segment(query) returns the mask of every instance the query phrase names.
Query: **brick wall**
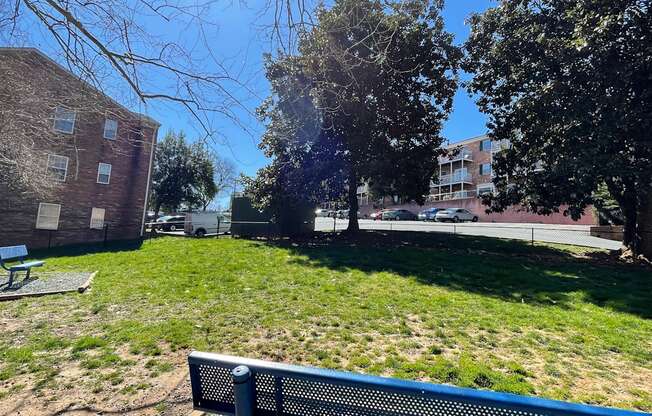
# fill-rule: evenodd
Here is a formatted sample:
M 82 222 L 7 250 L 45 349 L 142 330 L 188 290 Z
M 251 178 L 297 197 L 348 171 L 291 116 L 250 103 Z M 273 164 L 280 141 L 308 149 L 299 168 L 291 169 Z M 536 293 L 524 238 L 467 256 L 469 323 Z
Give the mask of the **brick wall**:
M 66 180 L 48 193 L 38 196 L 28 192 L 17 192 L 1 189 L 3 201 L 0 205 L 0 246 L 26 244 L 31 248 L 81 243 L 104 240 L 105 231 L 89 228 L 92 207 L 105 209 L 105 222 L 108 226 L 107 239 L 131 239 L 140 237 L 149 178 L 151 154 L 158 127 L 156 123 L 128 111 L 105 96 L 93 90 L 34 50 L 28 50 L 1 52 L 3 76 L 20 73 L 29 85 L 21 94 L 33 95 L 16 101 L 16 112 L 28 112 L 30 117 L 49 119 L 53 117 L 52 109 L 59 103 L 78 111 L 73 134 L 56 133 L 52 128 L 42 132 L 43 139 L 38 141 L 43 159 L 43 174 L 45 174 L 48 153 L 66 156 L 69 160 Z M 52 231 L 35 229 L 39 202 L 61 204 L 58 230 Z M 104 139 L 104 124 L 107 116 L 118 121 L 118 134 L 115 140 Z M 110 184 L 97 184 L 98 166 L 99 162 L 112 164 Z M 21 103 L 37 101 L 41 96 L 49 102 L 45 105 L 28 108 Z M 12 65 L 20 71 L 12 71 Z
M 502 213 L 497 213 L 485 214 L 486 208 L 478 198 L 467 198 L 458 200 L 444 201 L 430 203 L 420 206 L 414 203 L 409 204 L 391 205 L 386 205 L 385 208 L 397 208 L 408 209 L 416 214 L 422 210 L 432 207 L 443 208 L 462 208 L 467 209 L 479 217 L 479 221 L 484 222 L 509 223 L 531 223 L 554 224 L 581 225 L 594 225 L 598 222 L 594 217 L 592 207 L 587 207 L 585 214 L 580 220 L 576 221 L 567 216 L 563 216 L 563 207 L 560 208 L 561 213 L 556 213 L 549 215 L 538 215 L 534 213 L 528 212 L 518 207 L 511 208 Z M 360 209 L 362 215 L 367 215 L 377 210 L 367 206 Z

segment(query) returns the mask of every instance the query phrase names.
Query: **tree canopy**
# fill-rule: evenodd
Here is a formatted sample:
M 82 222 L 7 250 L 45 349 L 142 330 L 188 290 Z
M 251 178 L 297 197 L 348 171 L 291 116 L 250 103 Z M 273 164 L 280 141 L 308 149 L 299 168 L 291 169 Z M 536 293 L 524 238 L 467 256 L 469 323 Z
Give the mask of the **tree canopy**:
M 644 230 L 644 217 L 650 210 L 650 189 L 652 181 L 652 143 L 650 136 L 652 125 L 652 19 L 649 2 L 637 0 L 593 1 L 518 0 L 501 0 L 498 6 L 470 18 L 472 32 L 466 44 L 465 69 L 474 75 L 467 87 L 471 94 L 478 94 L 479 108 L 490 116 L 490 136 L 495 140 L 511 140 L 511 146 L 494 158 L 496 194 L 489 201 L 491 210 L 500 211 L 513 204 L 522 204 L 536 212 L 546 214 L 564 207 L 568 215 L 577 218 L 594 199 L 594 193 L 603 183 L 620 206 L 625 219 L 625 244 L 637 254 L 643 239 L 652 240 L 652 233 Z
M 337 0 L 331 8 L 318 10 L 314 28 L 300 39 L 297 56 L 282 55 L 274 59 L 267 57 L 266 74 L 271 84 L 272 95 L 259 109 L 260 116 L 267 124 L 261 146 L 273 162 L 247 182 L 247 189 L 262 206 L 281 207 L 292 201 L 317 203 L 345 197 L 349 205 L 349 231 L 358 229 L 356 188 L 365 181 L 387 193 L 422 202 L 429 189 L 429 183 L 435 171 L 443 140 L 440 134 L 442 122 L 448 115 L 457 85 L 456 72 L 461 53 L 453 44 L 453 37 L 444 30 L 441 15 L 442 1 L 415 0 L 389 3 L 376 0 Z
M 188 209 L 199 208 L 205 210 L 220 192 L 234 180 L 235 172 L 233 165 L 227 160 L 221 158 L 209 149 L 202 142 L 188 143 L 184 131 L 177 133 L 170 131 L 157 146 L 153 170 L 151 204 L 157 213 L 162 208 L 175 211 L 183 207 Z

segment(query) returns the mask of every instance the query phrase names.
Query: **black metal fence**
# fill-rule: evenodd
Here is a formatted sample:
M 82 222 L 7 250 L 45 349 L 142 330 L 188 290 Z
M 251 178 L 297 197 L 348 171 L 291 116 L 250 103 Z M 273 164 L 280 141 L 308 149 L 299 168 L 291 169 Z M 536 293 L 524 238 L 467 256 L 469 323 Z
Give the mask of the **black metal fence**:
M 123 227 L 112 225 L 107 223 L 102 226 L 94 228 L 87 227 L 46 229 L 2 230 L 2 245 L 20 245 L 24 244 L 31 248 L 50 248 L 67 245 L 80 244 L 101 244 L 105 246 L 113 239 L 118 239 L 118 231 L 121 234 L 120 239 L 124 239 L 121 231 Z M 134 239 L 140 236 L 135 234 L 132 236 L 126 236 L 126 239 Z
M 151 222 L 146 223 L 141 236 L 139 227 L 128 226 L 129 232 L 125 233 L 125 227 L 117 224 L 106 223 L 100 228 L 60 228 L 56 230 L 43 230 L 37 229 L 2 231 L 3 245 L 24 244 L 31 248 L 50 248 L 67 245 L 84 244 L 101 244 L 105 246 L 115 240 L 149 240 L 161 236 L 223 237 L 224 236 L 274 238 L 279 236 L 279 225 L 270 221 L 228 221 L 218 223 L 218 232 L 196 233 L 184 231 L 185 221 L 180 221 L 167 223 Z M 622 231 L 601 228 L 592 231 L 590 226 L 575 225 L 523 224 L 495 223 L 450 223 L 415 221 L 391 221 L 360 219 L 359 224 L 361 230 L 422 232 L 469 236 L 475 236 L 526 241 L 533 245 L 537 243 L 553 243 L 580 246 L 610 250 L 621 249 Z M 338 232 L 347 229 L 349 220 L 345 219 L 326 217 L 317 217 L 314 221 L 314 230 L 318 232 Z
M 622 232 L 618 231 L 601 230 L 591 233 L 590 226 L 578 225 L 522 224 L 496 223 L 477 223 L 467 222 L 463 223 L 441 222 L 411 221 L 395 221 L 359 219 L 360 229 L 369 230 L 429 232 L 460 235 L 489 237 L 527 241 L 533 244 L 538 242 L 566 244 L 612 250 L 621 248 Z M 331 232 L 345 230 L 348 226 L 348 219 L 343 219 L 328 217 L 318 217 L 316 221 L 315 231 Z
M 426 232 L 458 235 L 488 237 L 526 241 L 533 245 L 538 242 L 564 244 L 611 250 L 615 250 L 621 248 L 622 232 L 602 229 L 598 232 L 592 232 L 589 226 L 579 225 L 520 224 L 498 223 L 464 223 L 413 221 L 390 221 L 359 219 L 359 225 L 362 230 L 397 231 Z M 269 221 L 235 221 L 229 223 L 228 230 L 220 228 L 220 232 L 201 235 L 203 237 L 217 237 L 232 233 L 238 236 L 271 238 L 278 235 L 276 224 Z M 149 239 L 158 236 L 169 235 L 186 236 L 183 230 L 184 222 L 176 223 L 146 223 L 145 238 Z M 317 217 L 315 221 L 315 231 L 324 232 L 336 232 L 345 230 L 348 226 L 348 220 L 344 219 L 328 217 Z M 176 225 L 172 231 L 170 225 Z

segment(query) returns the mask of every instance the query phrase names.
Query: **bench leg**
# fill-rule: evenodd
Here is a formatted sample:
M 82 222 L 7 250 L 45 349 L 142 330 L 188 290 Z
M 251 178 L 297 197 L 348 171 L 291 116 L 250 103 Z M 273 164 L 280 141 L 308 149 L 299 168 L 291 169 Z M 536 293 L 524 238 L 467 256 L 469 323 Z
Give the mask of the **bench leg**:
M 30 276 L 31 268 L 29 269 L 27 269 L 26 275 L 24 280 L 27 280 L 25 281 L 29 280 Z
M 8 288 L 12 287 L 14 275 L 15 273 L 14 271 L 10 271 L 9 274 Z

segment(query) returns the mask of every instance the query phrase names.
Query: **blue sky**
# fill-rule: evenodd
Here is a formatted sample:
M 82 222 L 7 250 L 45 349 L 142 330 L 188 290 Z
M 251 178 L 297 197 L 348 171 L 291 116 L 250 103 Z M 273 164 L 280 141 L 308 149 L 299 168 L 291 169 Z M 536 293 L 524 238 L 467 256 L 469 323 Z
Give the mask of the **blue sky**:
M 262 54 L 270 51 L 270 43 L 267 37 L 268 33 L 263 27 L 274 19 L 272 11 L 261 13 L 266 0 L 252 0 L 248 2 L 224 2 L 224 6 L 215 5 L 202 16 L 208 23 L 204 34 L 211 54 L 226 65 L 230 73 L 246 84 L 246 87 L 231 85 L 229 92 L 237 96 L 243 107 L 233 107 L 239 125 L 225 117 L 215 116 L 211 127 L 219 133 L 217 140 L 213 142 L 215 150 L 224 157 L 233 160 L 240 172 L 251 176 L 268 161 L 257 147 L 263 128 L 253 115 L 254 110 L 269 93 L 268 83 L 264 75 Z M 453 142 L 485 133 L 486 118 L 478 110 L 472 99 L 461 88 L 455 96 L 453 112 L 445 123 L 443 133 L 448 141 Z M 136 106 L 135 110 L 145 112 L 161 122 L 160 138 L 169 130 L 184 130 L 190 139 L 202 137 L 202 131 L 190 115 L 177 106 L 168 103 L 154 102 L 144 108 Z M 210 52 L 198 42 L 197 29 L 193 25 L 184 26 L 145 16 L 141 22 L 149 35 L 183 44 L 198 56 L 207 56 Z M 444 15 L 447 30 L 455 35 L 455 43 L 460 44 L 468 37 L 469 27 L 465 25 L 465 20 L 472 12 L 481 12 L 492 5 L 491 0 L 446 0 Z M 11 42 L 18 45 L 38 47 L 56 60 L 61 60 L 60 51 L 42 27 L 32 21 L 27 27 L 31 37 L 26 40 L 18 39 Z M 116 82 L 108 82 L 107 93 L 125 104 L 128 100 L 120 96 L 126 90 Z M 145 81 L 155 89 L 165 85 L 166 81 L 153 76 Z M 205 69 L 214 70 L 214 63 L 206 59 Z M 466 74 L 462 74 L 462 79 L 468 78 Z
M 233 71 L 239 73 L 241 78 L 246 80 L 253 93 L 246 96 L 243 100 L 244 105 L 252 111 L 269 92 L 267 81 L 264 76 L 262 61 L 262 53 L 269 51 L 269 44 L 259 26 L 264 23 L 265 17 L 256 16 L 259 11 L 254 5 L 246 6 L 238 2 L 233 2 L 230 6 L 220 9 L 215 19 L 219 24 L 214 36 L 216 48 L 230 64 Z M 248 127 L 251 132 L 246 132 L 239 126 L 235 125 L 227 119 L 217 120 L 215 127 L 225 139 L 216 144 L 219 153 L 233 160 L 242 172 L 249 175 L 254 175 L 257 170 L 268 162 L 257 146 L 263 127 L 244 110 L 238 110 L 239 117 Z M 465 91 L 460 89 L 455 96 L 453 112 L 444 126 L 443 135 L 452 142 L 485 133 L 485 116 L 479 112 L 475 104 Z M 487 0 L 448 0 L 445 5 L 444 14 L 447 30 L 455 34 L 456 43 L 461 43 L 468 37 L 469 27 L 465 25 L 465 18 L 473 12 L 481 12 L 492 4 Z M 175 109 L 162 105 L 154 105 L 149 109 L 152 116 L 163 123 L 161 135 L 168 129 L 185 130 L 190 137 L 200 136 L 201 132 L 191 118 Z

